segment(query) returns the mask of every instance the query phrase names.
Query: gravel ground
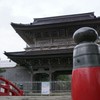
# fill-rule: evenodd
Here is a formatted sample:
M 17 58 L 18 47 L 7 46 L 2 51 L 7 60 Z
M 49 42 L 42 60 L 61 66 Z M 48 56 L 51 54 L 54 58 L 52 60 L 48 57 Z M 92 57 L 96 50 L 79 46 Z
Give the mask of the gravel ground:
M 71 100 L 71 96 L 69 95 L 65 96 L 0 96 L 0 100 Z

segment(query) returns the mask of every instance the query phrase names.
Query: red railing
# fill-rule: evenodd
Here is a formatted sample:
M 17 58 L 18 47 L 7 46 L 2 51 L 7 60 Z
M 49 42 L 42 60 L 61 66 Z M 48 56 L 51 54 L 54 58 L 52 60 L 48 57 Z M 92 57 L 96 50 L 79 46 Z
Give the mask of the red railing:
M 0 83 L 1 81 L 0 86 L 0 96 L 23 96 L 23 90 L 20 89 L 14 85 L 14 84 L 2 77 L 0 77 Z

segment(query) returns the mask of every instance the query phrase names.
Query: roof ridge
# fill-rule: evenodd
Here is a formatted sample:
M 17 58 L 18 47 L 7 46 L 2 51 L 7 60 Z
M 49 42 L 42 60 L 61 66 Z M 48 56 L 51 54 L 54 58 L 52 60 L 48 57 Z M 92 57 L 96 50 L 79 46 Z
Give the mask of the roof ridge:
M 73 18 L 77 17 L 88 16 L 90 18 L 95 18 L 96 16 L 95 17 L 94 12 L 90 12 L 88 13 L 73 14 L 69 15 L 56 16 L 48 17 L 38 18 L 34 18 L 34 22 L 33 23 L 44 21 L 53 20 L 64 19 L 68 18 L 72 18 L 75 17 Z

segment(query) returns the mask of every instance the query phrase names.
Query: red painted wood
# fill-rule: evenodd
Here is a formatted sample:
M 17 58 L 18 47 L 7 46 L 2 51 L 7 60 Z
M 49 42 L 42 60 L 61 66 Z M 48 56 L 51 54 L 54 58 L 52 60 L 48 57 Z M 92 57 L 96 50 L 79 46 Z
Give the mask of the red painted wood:
M 9 95 L 16 96 L 23 96 L 23 91 L 14 85 L 14 84 L 2 77 L 0 77 L 0 81 L 1 81 L 6 84 L 2 85 L 4 84 L 0 84 L 0 96 L 11 96 Z M 4 89 L 4 92 L 1 91 L 1 89 Z M 13 88 L 10 88 L 11 87 Z
M 80 68 L 78 68 L 73 70 L 72 75 L 72 100 L 100 100 L 100 67 L 96 67 L 98 66 L 94 67 Z

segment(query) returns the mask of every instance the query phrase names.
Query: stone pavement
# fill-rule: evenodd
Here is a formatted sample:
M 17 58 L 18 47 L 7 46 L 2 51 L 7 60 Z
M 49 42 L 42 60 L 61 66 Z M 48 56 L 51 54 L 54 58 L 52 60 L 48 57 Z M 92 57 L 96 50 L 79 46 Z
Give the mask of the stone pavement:
M 67 96 L 0 96 L 0 100 L 71 100 L 71 96 L 69 95 L 65 95 Z

